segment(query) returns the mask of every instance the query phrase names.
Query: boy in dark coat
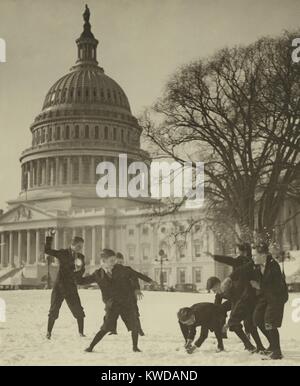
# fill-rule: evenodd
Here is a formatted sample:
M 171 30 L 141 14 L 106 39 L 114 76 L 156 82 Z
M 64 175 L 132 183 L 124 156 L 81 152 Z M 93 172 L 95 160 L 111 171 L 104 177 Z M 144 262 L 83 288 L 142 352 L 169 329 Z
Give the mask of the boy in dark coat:
M 179 310 L 177 315 L 181 331 L 185 340 L 185 348 L 187 353 L 191 354 L 198 348 L 199 348 L 206 339 L 208 335 L 209 330 L 214 332 L 218 343 L 218 351 L 223 351 L 224 349 L 222 337 L 222 326 L 224 325 L 225 317 L 224 309 L 220 306 L 212 303 L 198 303 L 188 307 L 182 308 Z M 196 333 L 196 327 L 201 326 L 201 332 L 199 338 L 193 343 Z
M 249 282 L 242 274 L 229 284 L 224 292 L 224 289 L 222 292 L 220 285 L 218 285 L 218 297 L 228 299 L 231 303 L 231 313 L 227 324 L 230 330 L 234 332 L 240 338 L 244 345 L 245 349 L 251 352 L 260 352 L 265 350 L 260 338 L 256 327 L 254 326 L 252 317 L 256 301 L 256 293 L 249 283 Z M 253 264 L 251 256 L 251 246 L 247 242 L 242 244 L 238 244 L 238 248 L 240 253 L 238 257 L 234 258 L 227 256 L 213 255 L 214 260 L 231 266 L 233 268 L 233 272 L 239 268 L 248 264 Z M 252 345 L 248 337 L 243 330 L 241 322 L 244 322 L 245 329 L 254 339 L 256 347 Z
M 84 255 L 81 253 L 84 241 L 81 237 L 74 237 L 69 248 L 57 250 L 51 248 L 54 234 L 55 234 L 55 230 L 49 230 L 46 238 L 45 249 L 46 254 L 57 258 L 59 262 L 59 268 L 52 292 L 51 297 L 51 304 L 48 317 L 47 338 L 51 339 L 52 330 L 56 319 L 58 318 L 60 309 L 63 302 L 65 300 L 74 317 L 77 319 L 78 327 L 80 336 L 84 336 L 84 319 L 85 315 L 82 307 L 77 288 L 77 281 L 83 274 L 85 270 L 85 266 Z
M 126 266 L 126 269 L 127 268 L 133 272 L 136 277 L 135 279 L 131 279 L 135 281 L 134 282 L 133 286 L 135 290 L 136 298 L 136 309 L 139 323 L 138 330 L 140 336 L 144 336 L 145 335 L 142 329 L 140 319 L 140 315 L 138 306 L 137 301 L 138 299 L 142 299 L 143 295 L 141 291 L 140 290 L 139 279 L 151 284 L 155 282 L 152 279 L 145 275 L 137 271 L 133 270 L 130 266 Z M 118 252 L 116 254 L 116 260 L 117 264 L 124 265 L 124 257 L 122 253 Z M 117 334 L 117 326 L 116 324 L 115 331 L 111 332 L 110 335 L 115 334 Z
M 80 284 L 86 284 L 97 283 L 102 293 L 102 298 L 105 305 L 105 314 L 102 326 L 94 338 L 90 345 L 85 351 L 91 352 L 97 343 L 101 341 L 107 333 L 114 332 L 118 317 L 121 316 L 127 328 L 131 332 L 133 348 L 133 352 L 140 352 L 138 345 L 138 335 L 139 321 L 136 304 L 136 295 L 135 291 L 140 289 L 136 286 L 137 280 L 137 276 L 134 270 L 128 268 L 116 263 L 116 257 L 114 251 L 108 249 L 104 249 L 101 255 L 102 263 L 102 267 L 92 274 L 80 279 Z
M 253 317 L 254 324 L 260 328 L 267 338 L 270 345 L 268 349 L 269 353 L 269 359 L 281 359 L 282 355 L 280 345 L 280 338 L 278 328 L 281 327 L 284 310 L 284 305 L 288 298 L 288 294 L 286 284 L 278 262 L 273 259 L 268 250 L 268 245 L 265 243 L 261 243 L 253 248 L 253 258 L 254 264 L 248 264 L 238 269 L 230 275 L 230 280 L 235 280 L 243 276 L 249 281 L 253 288 L 260 292 L 256 302 Z

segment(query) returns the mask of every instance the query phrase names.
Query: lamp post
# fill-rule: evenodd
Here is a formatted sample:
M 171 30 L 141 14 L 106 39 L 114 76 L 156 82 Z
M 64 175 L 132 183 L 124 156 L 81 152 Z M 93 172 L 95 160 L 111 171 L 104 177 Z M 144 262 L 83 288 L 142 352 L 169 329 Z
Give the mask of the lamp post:
M 164 289 L 163 270 L 163 263 L 166 261 L 168 261 L 167 256 L 165 253 L 165 252 L 162 248 L 159 252 L 159 258 L 154 260 L 160 263 L 160 287 L 163 292 Z

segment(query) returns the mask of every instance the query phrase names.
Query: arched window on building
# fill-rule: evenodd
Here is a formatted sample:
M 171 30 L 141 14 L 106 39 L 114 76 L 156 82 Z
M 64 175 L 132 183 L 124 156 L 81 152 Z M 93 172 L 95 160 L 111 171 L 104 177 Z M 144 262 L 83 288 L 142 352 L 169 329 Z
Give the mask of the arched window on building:
M 79 127 L 77 124 L 75 127 L 75 131 L 74 135 L 75 139 L 78 139 L 79 137 Z
M 178 256 L 181 260 L 182 259 L 186 257 L 186 245 L 185 241 L 182 241 L 178 242 Z
M 124 142 L 124 131 L 122 128 L 121 133 L 121 141 Z
M 198 284 L 200 284 L 202 281 L 202 271 L 201 267 L 197 267 L 193 268 L 193 283 Z
M 150 245 L 148 244 L 143 244 L 142 247 L 142 259 L 145 260 L 149 260 L 150 258 Z
M 128 254 L 128 258 L 130 262 L 131 260 L 131 262 L 135 260 L 135 245 L 131 245 L 133 244 L 127 246 Z
M 63 170 L 62 177 L 62 184 L 67 184 L 68 178 L 68 164 L 67 159 L 64 159 L 62 163 L 62 172 Z
M 83 157 L 82 161 L 83 165 L 83 183 L 90 183 L 90 161 L 88 157 Z
M 89 137 L 89 126 L 85 126 L 85 139 L 88 139 Z
M 49 142 L 52 141 L 52 128 L 50 125 L 48 128 L 48 140 Z
M 95 130 L 94 137 L 95 139 L 99 139 L 99 127 L 97 126 L 96 125 Z
M 42 129 L 42 133 L 41 142 L 44 143 L 45 141 L 45 128 Z
M 194 239 L 193 246 L 193 253 L 194 259 L 199 259 L 201 256 L 201 252 L 203 249 L 203 243 L 200 239 L 196 239 L 195 241 Z
M 106 126 L 104 129 L 104 139 L 107 140 L 108 138 L 108 129 Z
M 60 140 L 61 138 L 61 132 L 60 127 L 56 127 L 56 140 Z
M 115 126 L 113 129 L 113 140 L 116 141 L 117 137 L 117 130 Z
M 67 139 L 67 141 L 70 137 L 70 127 L 68 126 L 66 126 L 65 131 L 65 139 Z
M 75 158 L 72 158 L 72 183 L 76 184 L 79 183 L 79 161 L 77 157 L 73 157 Z
M 177 275 L 177 279 L 179 284 L 185 284 L 186 282 L 186 268 L 178 268 Z

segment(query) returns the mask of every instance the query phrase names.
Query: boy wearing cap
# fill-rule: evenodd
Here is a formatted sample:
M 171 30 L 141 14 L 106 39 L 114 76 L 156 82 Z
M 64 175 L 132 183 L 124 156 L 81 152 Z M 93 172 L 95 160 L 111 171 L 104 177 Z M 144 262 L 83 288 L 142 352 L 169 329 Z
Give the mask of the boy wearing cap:
M 145 275 L 137 271 L 133 270 L 130 266 L 126 266 L 136 277 L 133 285 L 135 289 L 136 297 L 136 302 L 135 300 L 137 314 L 138 316 L 138 323 L 139 323 L 138 327 L 138 331 L 140 336 L 144 336 L 145 335 L 143 330 L 141 326 L 139 309 L 138 307 L 137 300 L 142 298 L 143 296 L 142 292 L 140 290 L 139 279 L 146 282 L 150 284 L 155 283 L 152 279 Z M 116 263 L 122 265 L 124 265 L 124 257 L 122 253 L 117 251 L 116 256 Z M 117 324 L 114 331 L 109 334 L 117 334 Z
M 234 316 L 230 315 L 229 321 L 226 326 L 237 335 L 244 344 L 246 350 L 253 352 L 260 352 L 265 350 L 263 346 L 257 331 L 252 321 L 252 316 L 255 303 L 252 304 L 244 299 L 240 300 L 235 296 L 235 290 L 231 282 L 225 281 L 222 283 L 217 277 L 210 277 L 207 282 L 207 289 L 212 290 L 216 294 L 215 299 L 215 304 L 220 304 L 223 308 L 226 314 L 234 307 L 232 312 L 235 312 Z M 256 349 L 251 343 L 248 337 L 242 329 L 241 323 L 243 320 L 245 328 L 253 338 L 256 344 Z M 224 326 L 223 328 L 223 335 L 224 333 Z
M 81 252 L 83 247 L 84 240 L 80 237 L 77 236 L 72 238 L 69 248 L 57 250 L 51 248 L 53 237 L 55 231 L 51 228 L 46 234 L 45 253 L 50 256 L 56 257 L 59 262 L 59 269 L 53 288 L 51 295 L 51 304 L 48 318 L 47 335 L 47 339 L 51 339 L 52 330 L 56 319 L 58 318 L 60 309 L 63 302 L 65 300 L 74 317 L 77 319 L 78 329 L 80 336 L 84 336 L 84 319 L 85 315 L 82 307 L 77 288 L 77 281 L 83 274 L 85 270 L 85 265 L 84 256 Z
M 212 303 L 198 303 L 188 307 L 182 308 L 178 311 L 177 315 L 181 331 L 185 340 L 185 348 L 187 353 L 191 354 L 198 348 L 199 348 L 206 339 L 208 335 L 209 330 L 214 332 L 218 343 L 218 351 L 223 351 L 224 349 L 222 337 L 222 329 L 225 319 L 225 313 L 222 307 L 219 306 Z M 201 326 L 201 332 L 199 338 L 193 343 L 196 333 L 196 327 Z
M 254 324 L 262 331 L 267 338 L 270 345 L 267 351 L 269 355 L 268 359 L 282 359 L 279 331 L 277 329 L 281 327 L 284 310 L 284 305 L 288 299 L 288 294 L 286 284 L 278 262 L 274 260 L 270 254 L 266 243 L 260 243 L 254 247 L 252 252 L 254 264 L 248 264 L 238 269 L 230 275 L 229 280 L 235 280 L 243 275 L 259 293 L 253 315 Z
M 245 349 L 251 352 L 260 352 L 265 350 L 258 333 L 257 328 L 253 325 L 252 318 L 253 313 L 256 302 L 256 293 L 247 280 L 243 275 L 239 275 L 236 279 L 227 285 L 223 283 L 223 288 L 219 286 L 218 289 L 219 296 L 223 297 L 231 302 L 231 313 L 227 324 L 230 330 L 234 332 L 240 339 L 243 342 Z M 251 247 L 249 243 L 237 244 L 240 254 L 235 258 L 227 256 L 211 255 L 214 259 L 216 261 L 229 265 L 233 268 L 233 272 L 241 267 L 245 266 L 248 264 L 253 264 L 251 257 Z M 255 341 L 256 347 L 252 345 L 248 337 L 243 330 L 241 322 L 244 322 L 244 326 L 247 333 L 251 335 Z
M 80 279 L 80 284 L 86 284 L 97 283 L 102 293 L 102 298 L 105 305 L 105 314 L 102 325 L 99 331 L 95 336 L 89 347 L 84 351 L 92 352 L 94 347 L 102 340 L 107 333 L 114 332 L 118 317 L 121 316 L 127 328 L 131 333 L 133 349 L 134 352 L 140 352 L 138 345 L 138 330 L 139 324 L 136 303 L 136 291 L 140 291 L 137 285 L 137 276 L 135 272 L 129 268 L 116 263 L 116 256 L 113 250 L 108 249 L 104 249 L 101 255 L 101 267 L 92 274 Z

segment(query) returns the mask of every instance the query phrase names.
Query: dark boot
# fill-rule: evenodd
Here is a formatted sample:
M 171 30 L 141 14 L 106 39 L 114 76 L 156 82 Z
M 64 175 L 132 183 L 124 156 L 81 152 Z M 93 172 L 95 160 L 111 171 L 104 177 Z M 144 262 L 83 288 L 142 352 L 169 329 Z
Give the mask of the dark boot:
M 254 327 L 255 328 L 251 329 L 250 333 L 256 345 L 256 352 L 261 352 L 265 351 L 265 349 L 261 341 L 260 337 L 256 328 Z
M 83 318 L 79 318 L 77 319 L 78 329 L 79 334 L 81 337 L 85 337 L 84 332 L 84 318 L 82 317 Z
M 55 319 L 53 317 L 49 317 L 48 320 L 47 333 L 46 338 L 50 340 L 51 338 L 52 329 L 53 329 L 55 323 Z
M 138 321 L 138 333 L 140 336 L 144 336 L 145 335 L 142 329 L 140 319 Z
M 253 352 L 256 350 L 255 346 L 253 346 L 248 338 L 244 332 L 241 326 L 232 326 L 231 329 L 231 331 L 235 332 L 236 334 L 240 339 L 243 343 L 246 351 Z
M 138 330 L 135 330 L 131 332 L 132 339 L 132 343 L 133 351 L 136 352 L 141 352 L 141 351 L 138 347 L 138 339 L 139 333 L 138 335 Z
M 282 359 L 282 356 L 280 344 L 280 338 L 278 329 L 273 329 L 268 331 L 271 342 L 271 350 L 270 359 Z
M 84 350 L 87 352 L 92 352 L 94 347 L 96 346 L 96 344 L 100 342 L 107 333 L 106 331 L 100 330 L 95 336 L 90 345 L 87 349 Z

